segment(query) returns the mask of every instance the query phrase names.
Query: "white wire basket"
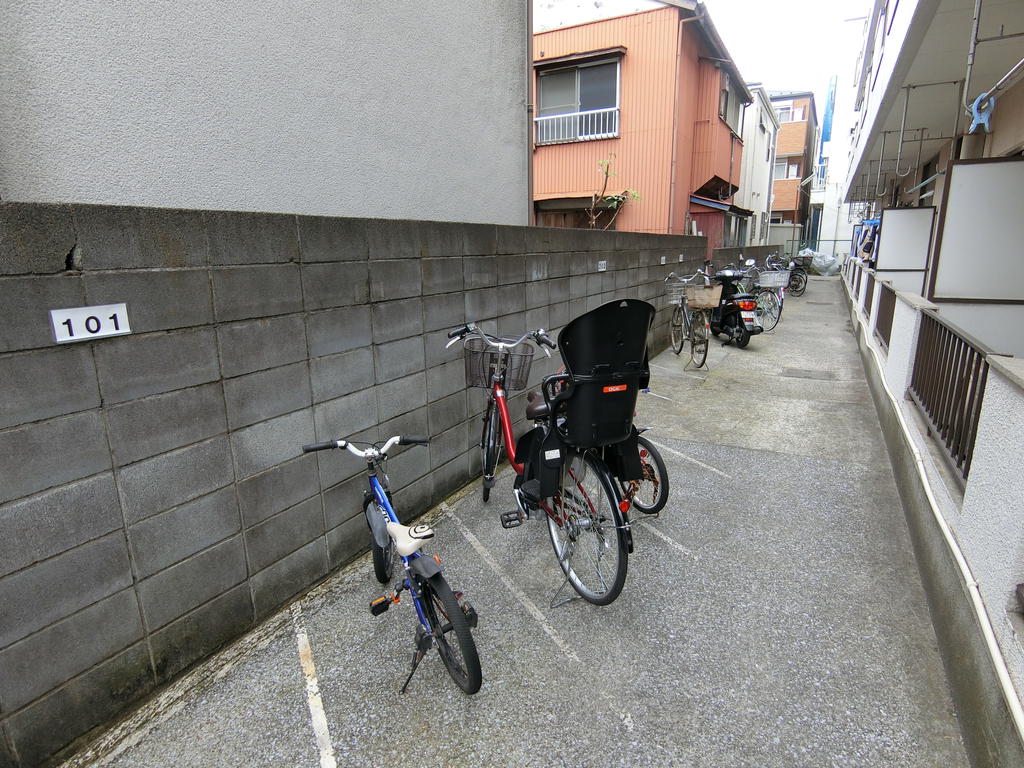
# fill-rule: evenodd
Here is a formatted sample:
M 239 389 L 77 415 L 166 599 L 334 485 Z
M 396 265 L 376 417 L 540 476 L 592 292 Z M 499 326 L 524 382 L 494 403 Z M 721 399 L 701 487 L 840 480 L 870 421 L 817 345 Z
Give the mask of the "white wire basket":
M 667 292 L 669 299 L 669 303 L 677 305 L 681 304 L 686 284 L 681 282 L 667 284 L 666 292 Z
M 767 288 L 776 289 L 788 286 L 790 279 L 790 272 L 788 271 L 764 271 L 759 274 L 756 281 L 756 285 L 760 287 Z

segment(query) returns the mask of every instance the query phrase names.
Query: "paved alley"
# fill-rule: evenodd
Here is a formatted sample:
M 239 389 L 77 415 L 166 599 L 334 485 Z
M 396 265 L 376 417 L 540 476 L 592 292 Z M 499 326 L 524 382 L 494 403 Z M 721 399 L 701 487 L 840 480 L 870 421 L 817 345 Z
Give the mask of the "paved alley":
M 707 370 L 686 370 L 686 357 L 664 352 L 652 361 L 651 394 L 641 395 L 637 421 L 661 450 L 671 478 L 671 499 L 659 518 L 637 520 L 625 589 L 612 605 L 600 608 L 579 600 L 550 608 L 562 578 L 542 521 L 503 530 L 497 515 L 511 508 L 511 473 L 506 469 L 485 506 L 474 483 L 430 513 L 438 535 L 427 549 L 440 555 L 453 586 L 464 591 L 481 615 L 475 635 L 483 667 L 483 688 L 470 698 L 457 689 L 432 651 L 404 695 L 399 694 L 411 656 L 415 617 L 408 600 L 375 618 L 366 606 L 379 593 L 368 554 L 179 682 L 65 766 L 165 767 L 241 765 L 250 766 L 350 766 L 705 766 L 709 768 L 818 768 L 848 766 L 965 768 L 967 764 L 889 463 L 837 278 L 814 278 L 802 298 L 788 298 L 777 330 L 753 338 L 745 351 L 712 342 Z M 322 703 L 322 718 L 311 714 L 310 700 Z

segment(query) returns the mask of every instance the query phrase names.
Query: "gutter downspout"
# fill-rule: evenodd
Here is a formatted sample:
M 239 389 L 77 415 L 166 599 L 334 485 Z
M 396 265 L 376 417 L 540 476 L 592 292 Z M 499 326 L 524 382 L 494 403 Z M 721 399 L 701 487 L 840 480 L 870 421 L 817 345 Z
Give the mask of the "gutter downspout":
M 978 40 L 977 39 L 980 22 L 982 0 L 975 0 L 970 42 L 967 60 L 961 103 L 966 114 L 970 114 L 972 110 L 967 104 L 968 95 Z
M 534 173 L 533 169 L 534 143 L 534 113 L 533 92 L 534 88 L 533 49 L 533 15 L 532 2 L 526 2 L 526 9 L 526 106 L 527 128 L 527 203 L 528 207 L 527 216 L 527 226 L 536 226 L 536 219 L 534 199 Z
M 683 41 L 683 26 L 687 23 L 700 20 L 704 14 L 699 12 L 690 18 L 683 18 L 681 12 L 677 30 L 677 53 L 674 77 L 672 143 L 670 188 L 667 233 L 672 235 L 675 225 L 675 203 L 677 182 L 678 136 L 678 126 L 680 106 L 679 101 L 680 97 L 679 92 L 680 75 Z M 681 234 L 687 234 L 685 223 Z
M 677 160 L 679 139 L 678 134 L 679 98 L 680 71 L 682 50 L 683 19 L 681 17 L 677 26 L 677 54 L 673 85 L 673 118 L 671 138 L 672 143 L 671 154 L 669 199 L 668 201 L 667 234 L 672 234 L 674 230 Z

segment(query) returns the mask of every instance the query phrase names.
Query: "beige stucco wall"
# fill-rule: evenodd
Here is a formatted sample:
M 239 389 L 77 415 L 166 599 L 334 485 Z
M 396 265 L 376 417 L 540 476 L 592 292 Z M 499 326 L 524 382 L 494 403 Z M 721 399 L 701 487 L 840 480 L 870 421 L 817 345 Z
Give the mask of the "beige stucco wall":
M 1024 150 L 1024 80 L 1020 80 L 1014 86 L 998 96 L 991 120 L 992 133 L 988 137 L 986 144 L 985 157 L 998 157 Z
M 148 0 L 124 4 L 87 0 L 68 4 L 28 0 L 0 5 L 0 197 L 9 201 L 68 201 L 130 205 L 524 224 L 528 223 L 527 12 L 523 5 L 492 0 L 470 3 L 443 0 L 428 7 L 410 0 L 379 3 L 312 1 L 298 5 L 260 0 L 216 2 Z

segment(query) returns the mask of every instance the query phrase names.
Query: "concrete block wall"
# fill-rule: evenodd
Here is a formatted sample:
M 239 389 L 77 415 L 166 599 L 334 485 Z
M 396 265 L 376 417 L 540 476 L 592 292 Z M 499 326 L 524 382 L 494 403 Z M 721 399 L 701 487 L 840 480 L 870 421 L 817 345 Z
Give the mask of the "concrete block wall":
M 301 444 L 334 437 L 374 440 L 402 432 L 431 435 L 430 447 L 402 449 L 389 464 L 398 509 L 408 518 L 421 513 L 473 478 L 479 467 L 478 420 L 484 396 L 466 388 L 461 348 L 444 349 L 445 330 L 472 319 L 501 334 L 543 327 L 557 332 L 569 319 L 612 298 L 639 297 L 660 306 L 651 343 L 660 350 L 667 342 L 668 311 L 661 280 L 671 269 L 696 269 L 706 248 L 703 238 L 469 224 L 3 202 L 0 206 L 0 605 L 0 768 L 38 765 L 238 635 L 369 546 L 361 510 L 362 464 L 341 452 L 301 455 Z M 54 344 L 48 310 L 126 302 L 132 334 L 65 345 Z M 557 368 L 557 357 L 534 365 L 532 381 Z M 522 415 L 521 392 L 510 407 Z
M 736 263 L 741 265 L 745 259 L 754 259 L 758 267 L 763 267 L 765 258 L 769 255 L 782 255 L 782 246 L 772 245 L 752 245 L 740 247 L 717 248 L 712 250 L 712 258 L 717 268 L 729 263 Z

